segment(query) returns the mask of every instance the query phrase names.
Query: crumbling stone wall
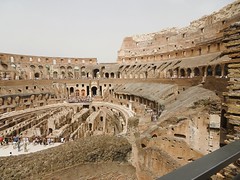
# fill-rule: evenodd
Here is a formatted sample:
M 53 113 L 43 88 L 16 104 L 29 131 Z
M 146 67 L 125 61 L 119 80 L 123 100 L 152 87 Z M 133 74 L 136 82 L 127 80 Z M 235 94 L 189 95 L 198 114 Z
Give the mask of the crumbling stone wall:
M 89 162 L 93 163 L 96 162 L 106 162 L 110 161 L 123 162 L 127 162 L 129 155 L 131 151 L 131 146 L 126 139 L 121 137 L 99 136 L 95 136 L 93 137 L 89 137 L 72 142 L 60 145 L 60 146 L 39 152 L 23 155 L 7 157 L 0 157 L 0 172 L 1 178 L 6 179 L 40 179 L 45 175 L 72 166 Z
M 225 32 L 225 37 L 224 42 L 227 48 L 223 53 L 224 55 L 227 54 L 231 59 L 231 60 L 228 66 L 228 70 L 229 74 L 228 75 L 230 78 L 228 82 L 228 92 L 225 93 L 224 105 L 227 109 L 227 110 L 226 114 L 223 114 L 227 119 L 223 128 L 227 129 L 228 136 L 227 139 L 226 144 L 230 140 L 239 139 L 240 137 L 240 85 L 239 87 L 240 79 L 240 61 L 239 63 L 240 57 L 240 22 L 237 22 L 225 29 L 224 34 Z

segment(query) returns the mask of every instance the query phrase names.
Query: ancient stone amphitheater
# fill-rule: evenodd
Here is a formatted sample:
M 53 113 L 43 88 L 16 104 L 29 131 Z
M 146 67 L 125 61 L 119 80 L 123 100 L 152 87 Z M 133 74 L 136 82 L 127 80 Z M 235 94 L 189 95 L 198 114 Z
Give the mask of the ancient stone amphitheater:
M 23 155 L 0 158 L 0 179 L 154 179 L 162 176 L 221 147 L 234 141 L 240 137 L 240 33 L 240 0 L 233 3 L 212 14 L 192 22 L 185 28 L 170 28 L 158 32 L 133 36 L 124 38 L 116 63 L 97 63 L 97 58 L 46 57 L 0 53 L 0 136 L 10 138 L 17 135 L 26 136 L 32 141 L 36 136 L 43 137 L 50 137 L 56 141 L 65 138 L 67 142 L 59 146 L 42 151 Z M 231 164 L 212 178 L 232 178 L 232 169 L 238 169 L 237 164 Z

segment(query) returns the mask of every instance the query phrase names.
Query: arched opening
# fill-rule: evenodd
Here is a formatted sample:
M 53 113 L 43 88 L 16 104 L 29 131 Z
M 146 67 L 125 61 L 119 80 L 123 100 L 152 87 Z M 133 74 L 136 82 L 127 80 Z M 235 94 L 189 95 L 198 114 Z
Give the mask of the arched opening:
M 113 71 L 110 75 L 111 78 L 114 78 L 114 74 Z
M 96 88 L 95 86 L 91 88 L 92 92 L 92 95 L 95 96 L 97 95 L 97 86 Z
M 93 72 L 93 78 L 98 78 L 99 70 L 100 69 L 94 69 Z
M 34 77 L 37 79 L 39 79 L 40 75 L 38 72 L 34 74 Z
M 187 77 L 191 77 L 192 70 L 189 68 L 187 70 Z
M 61 71 L 61 77 L 62 79 L 66 78 L 64 70 L 62 73 Z
M 95 106 L 92 106 L 92 111 L 96 111 L 96 110 Z
M 79 72 L 79 68 L 80 67 L 76 66 L 74 68 L 74 76 L 75 78 L 79 78 L 80 74 Z
M 72 72 L 68 72 L 68 78 L 71 79 L 73 78 L 73 73 Z
M 105 77 L 108 78 L 109 78 L 109 73 L 105 73 Z
M 218 64 L 215 68 L 215 76 L 221 76 L 221 72 L 222 70 L 220 65 Z
M 89 123 L 89 130 L 92 131 L 92 123 Z
M 212 76 L 213 75 L 212 71 L 212 67 L 210 66 L 208 66 L 207 69 L 207 76 Z
M 142 143 L 141 146 L 143 148 L 147 147 L 146 146 L 146 145 Z
M 30 66 L 34 71 L 35 67 L 34 65 L 30 65 Z
M 185 70 L 184 69 L 180 69 L 180 77 L 185 77 Z
M 73 92 L 74 94 L 74 88 L 72 87 L 70 87 L 70 96 Z
M 228 74 L 228 65 L 226 63 L 224 66 L 224 76 L 227 76 Z
M 173 72 L 172 69 L 169 69 L 167 72 L 167 77 L 171 78 L 173 76 Z
M 8 65 L 3 63 L 2 61 L 2 64 L 1 64 L 4 69 L 7 70 L 8 69 Z
M 70 66 L 68 66 L 67 69 L 68 71 L 72 71 L 73 68 Z
M 200 76 L 200 72 L 199 68 L 195 67 L 194 70 L 194 76 Z
M 120 72 L 117 72 L 117 78 L 121 78 L 121 76 Z
M 66 68 L 63 66 L 61 66 L 60 69 L 61 70 L 65 71 Z
M 228 125 L 228 121 L 225 115 L 226 114 L 226 110 L 223 109 L 221 112 L 221 116 L 220 131 L 220 146 L 221 146 L 225 145 L 224 140 L 226 140 L 227 130 Z
M 75 92 L 76 96 L 79 96 L 80 95 L 80 91 L 77 89 Z
M 206 67 L 204 67 L 206 66 L 202 67 L 202 75 L 205 76 L 206 76 L 206 72 L 204 71 L 206 71 Z
M 58 75 L 58 74 L 55 70 L 53 73 L 53 78 L 56 79 L 57 79 Z
M 153 134 L 152 137 L 153 138 L 157 137 L 157 135 L 155 134 Z
M 47 134 L 51 134 L 53 131 L 53 129 L 51 128 L 49 128 L 49 133 Z
M 81 91 L 81 96 L 85 96 L 85 90 L 83 88 Z
M 82 66 L 81 69 L 81 76 L 84 77 L 86 76 L 85 67 L 86 66 Z
M 221 128 L 222 128 L 226 129 L 227 127 L 227 118 L 225 117 L 226 111 L 223 109 L 221 113 Z

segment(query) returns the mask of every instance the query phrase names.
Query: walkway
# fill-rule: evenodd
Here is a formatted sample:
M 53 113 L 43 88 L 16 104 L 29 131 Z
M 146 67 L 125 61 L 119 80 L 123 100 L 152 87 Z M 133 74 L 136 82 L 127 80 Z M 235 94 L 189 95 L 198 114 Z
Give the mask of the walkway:
M 41 145 L 39 144 L 35 145 L 32 143 L 31 143 L 27 146 L 27 150 L 29 151 L 25 152 L 24 153 L 24 148 L 22 143 L 21 146 L 19 153 L 18 150 L 18 148 L 14 148 L 12 144 L 12 143 L 8 145 L 0 145 L 0 157 L 9 156 L 11 151 L 12 155 L 16 155 L 25 154 L 31 153 L 43 150 L 50 148 L 55 147 L 62 144 L 63 143 L 56 143 L 49 145 Z

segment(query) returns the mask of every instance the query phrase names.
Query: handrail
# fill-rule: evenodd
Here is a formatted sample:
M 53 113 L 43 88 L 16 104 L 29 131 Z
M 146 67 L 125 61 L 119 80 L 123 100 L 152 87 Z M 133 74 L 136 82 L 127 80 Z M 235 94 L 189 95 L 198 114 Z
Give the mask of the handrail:
M 240 158 L 240 140 L 237 140 L 233 142 L 211 153 L 206 155 L 201 158 L 194 161 L 171 172 L 170 173 L 156 179 L 159 180 L 203 180 L 208 179 L 213 175 L 217 173 L 222 169 L 231 163 L 232 163 Z

